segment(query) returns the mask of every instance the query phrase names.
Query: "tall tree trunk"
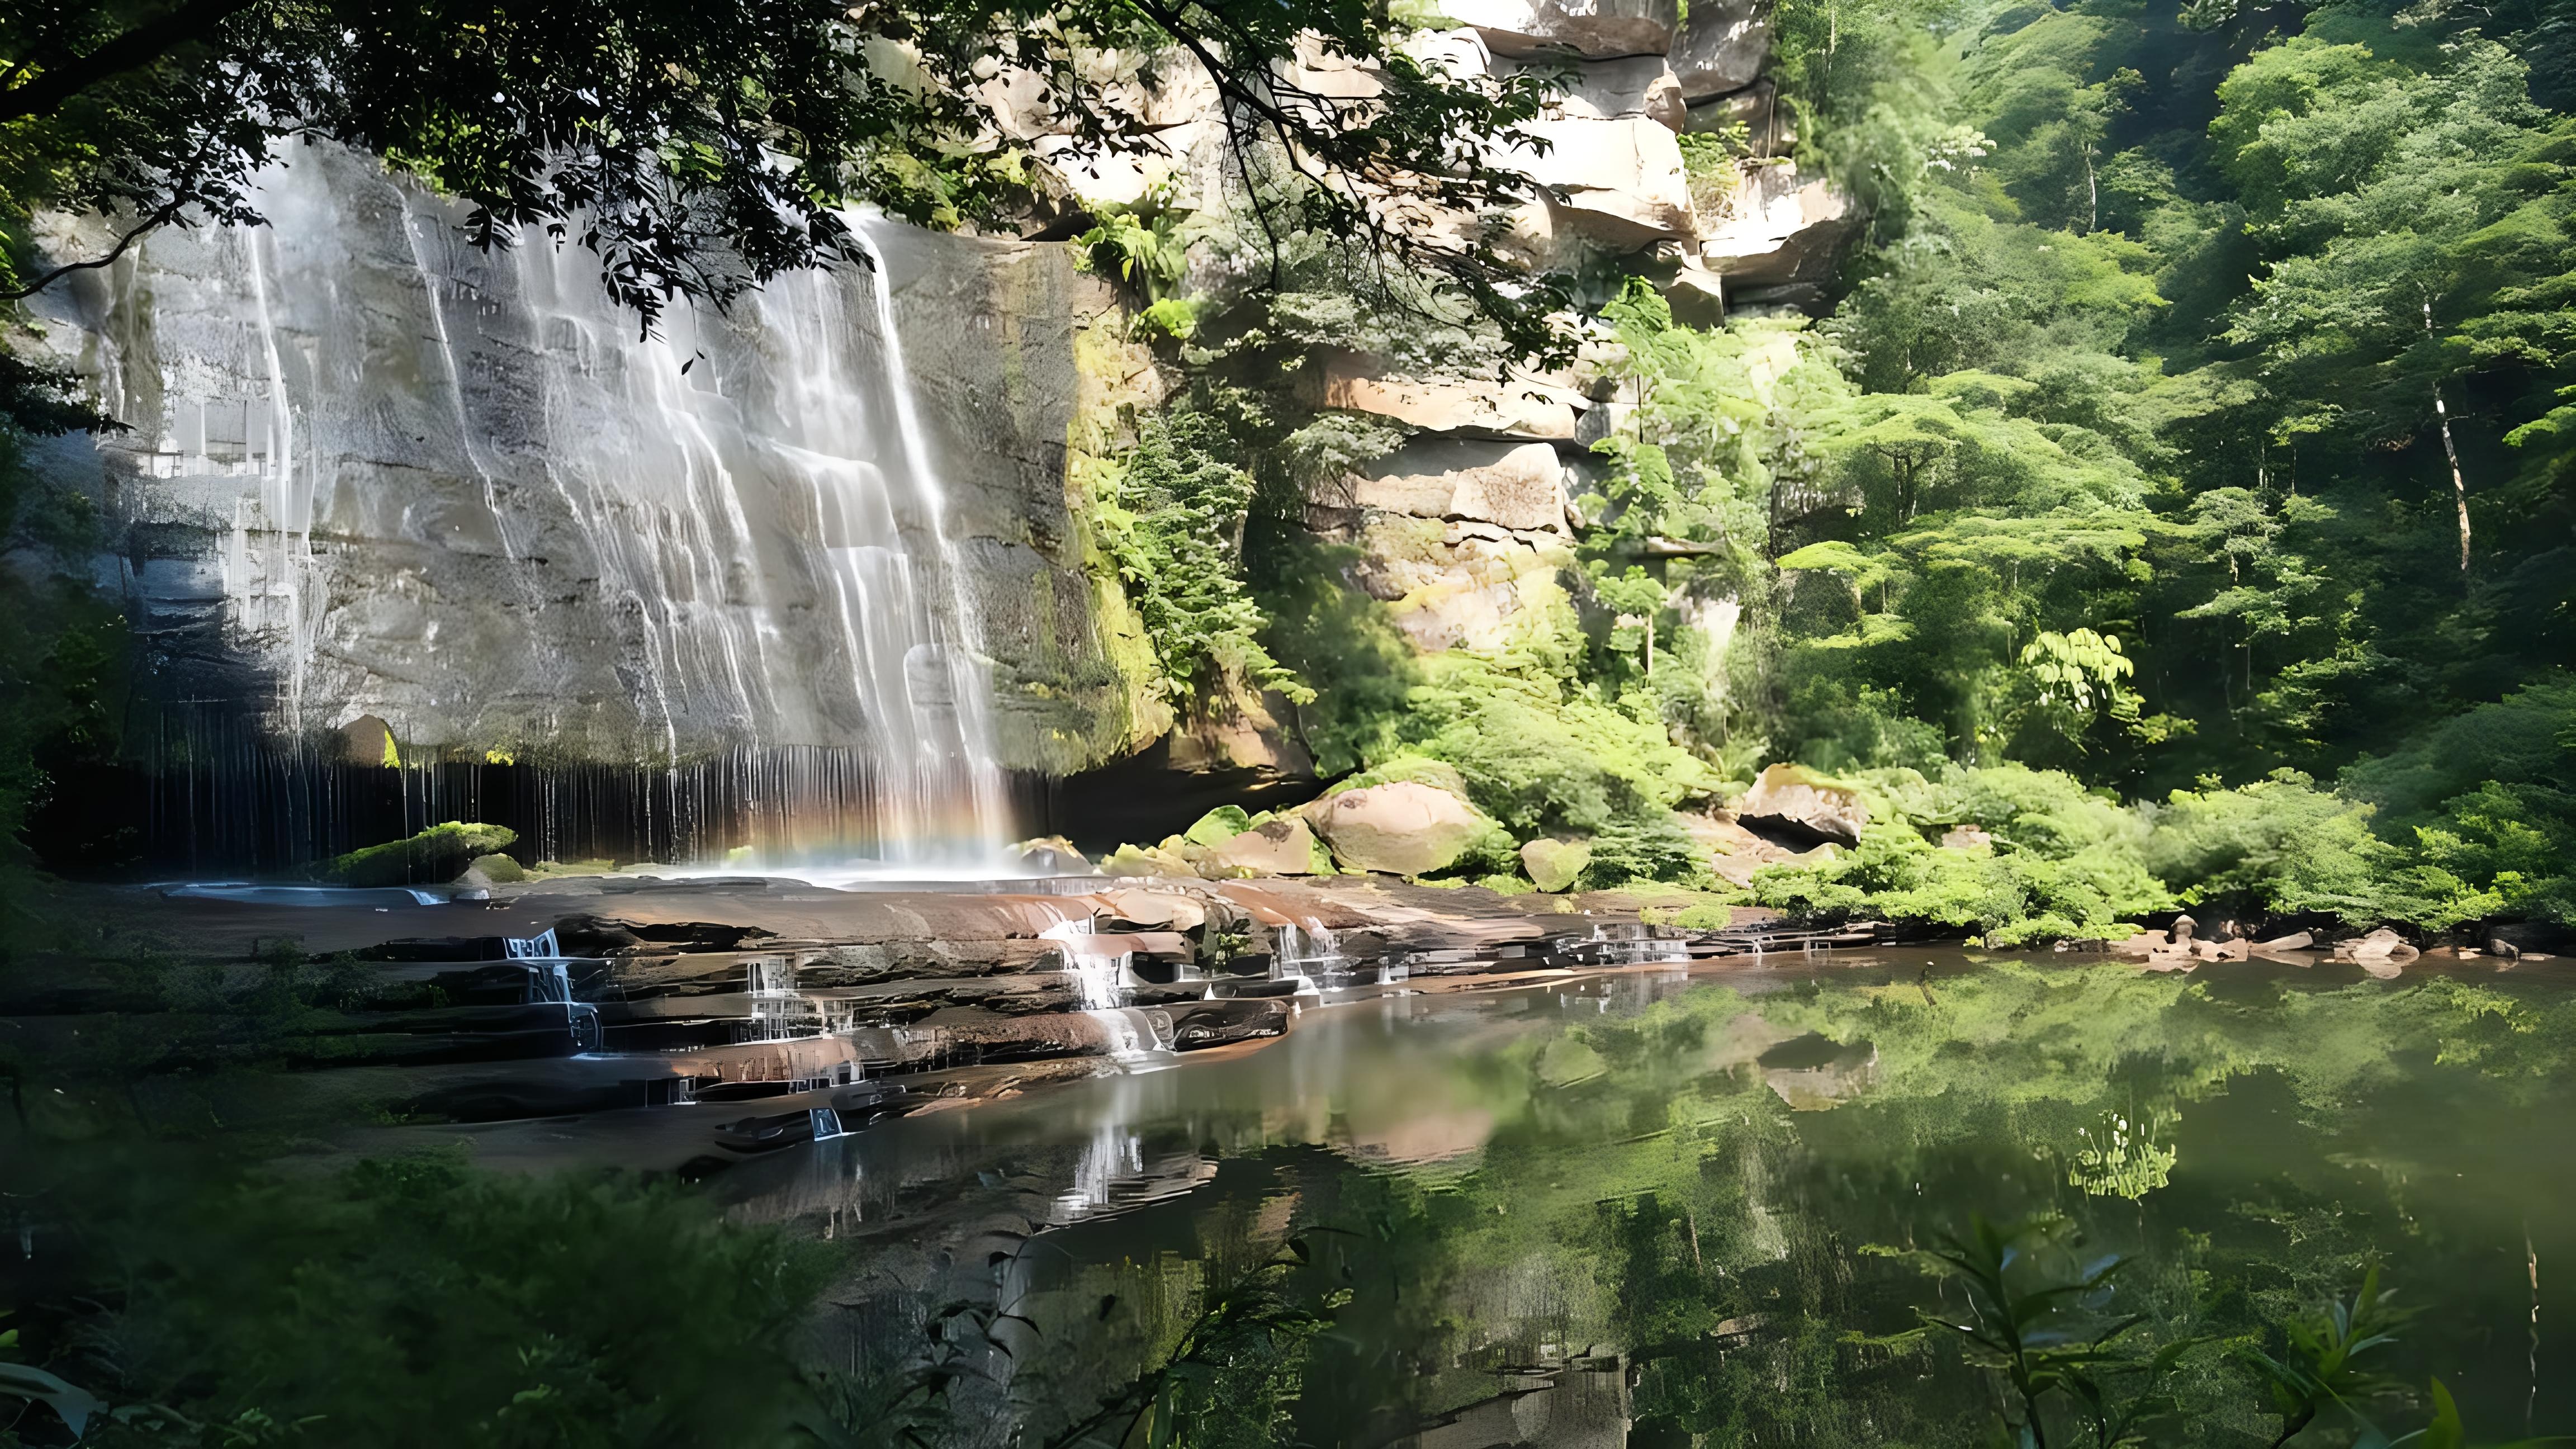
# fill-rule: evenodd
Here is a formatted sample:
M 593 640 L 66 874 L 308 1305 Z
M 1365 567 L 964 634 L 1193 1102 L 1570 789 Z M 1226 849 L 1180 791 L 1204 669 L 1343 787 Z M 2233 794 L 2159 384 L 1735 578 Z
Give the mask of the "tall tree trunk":
M 2444 398 L 2437 379 L 2431 386 L 2441 436 L 2454 487 L 2459 547 L 2459 567 L 2464 574 L 2469 570 L 2471 555 L 2471 522 L 2466 504 L 2465 483 Z M 2434 333 L 2428 298 L 2423 304 L 2423 320 L 2428 337 Z

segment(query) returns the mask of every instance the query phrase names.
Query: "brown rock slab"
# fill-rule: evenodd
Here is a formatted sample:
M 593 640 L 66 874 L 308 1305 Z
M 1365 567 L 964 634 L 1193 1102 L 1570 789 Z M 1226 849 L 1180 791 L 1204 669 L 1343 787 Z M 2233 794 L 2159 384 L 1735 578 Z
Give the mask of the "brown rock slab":
M 1754 825 L 1822 841 L 1855 844 L 1870 815 L 1857 792 L 1834 784 L 1799 765 L 1780 763 L 1766 767 L 1754 785 L 1735 805 L 1736 818 Z

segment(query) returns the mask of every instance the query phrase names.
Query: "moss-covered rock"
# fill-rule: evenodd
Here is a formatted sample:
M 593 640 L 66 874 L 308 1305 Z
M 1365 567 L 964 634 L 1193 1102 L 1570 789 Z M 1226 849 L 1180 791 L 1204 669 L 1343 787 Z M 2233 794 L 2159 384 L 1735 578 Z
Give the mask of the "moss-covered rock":
M 1100 862 L 1101 872 L 1112 877 L 1155 877 L 1198 878 L 1198 870 L 1175 849 L 1128 844 L 1121 846 Z
M 1592 851 L 1589 842 L 1562 840 L 1542 837 L 1528 842 L 1520 847 L 1519 855 L 1529 879 L 1541 892 L 1558 893 L 1571 887 L 1590 863 Z
M 1212 848 L 1215 862 L 1229 869 L 1257 875 L 1311 875 L 1318 842 L 1306 820 L 1295 815 L 1266 820 Z
M 1189 843 L 1211 847 L 1219 846 L 1253 828 L 1253 818 L 1238 805 L 1226 804 L 1210 810 L 1183 832 L 1183 839 Z
M 1356 869 L 1416 877 L 1451 867 L 1493 830 L 1493 824 L 1459 795 L 1425 784 L 1401 781 L 1342 792 L 1317 803 L 1318 826 L 1339 861 Z
M 437 883 L 452 881 L 479 857 L 500 853 L 516 841 L 515 832 L 503 826 L 452 821 L 437 825 L 406 839 L 364 848 L 335 858 L 312 871 L 316 879 L 347 886 L 376 887 Z
M 526 870 L 514 859 L 508 855 L 496 853 L 475 857 L 458 878 L 459 884 L 484 885 L 518 883 L 528 879 Z

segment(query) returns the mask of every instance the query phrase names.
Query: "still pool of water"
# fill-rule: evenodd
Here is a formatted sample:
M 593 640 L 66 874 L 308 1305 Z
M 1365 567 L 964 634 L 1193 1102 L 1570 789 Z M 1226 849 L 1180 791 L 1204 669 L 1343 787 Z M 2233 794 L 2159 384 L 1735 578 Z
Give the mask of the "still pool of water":
M 729 1174 L 735 1214 L 852 1244 L 851 1268 L 814 1340 L 878 1417 L 961 1443 L 1125 1442 L 1481 1445 L 1986 1444 L 2018 1400 L 1928 1313 L 1989 1331 L 1967 1286 L 1908 1254 L 1992 1225 L 2035 1224 L 2015 1245 L 2014 1292 L 2045 1290 L 2115 1253 L 2125 1261 L 2096 1291 L 2051 1296 L 2022 1323 L 2032 1342 L 2090 1339 L 2133 1315 L 2093 1378 L 2162 1444 L 2273 1444 L 2283 1430 L 2253 1356 L 2291 1353 L 2285 1327 L 2358 1290 L 2373 1264 L 2401 1323 L 2362 1359 L 2389 1391 L 2358 1381 L 2293 1444 L 2353 1444 L 2364 1416 L 2392 1434 L 2426 1423 L 2431 1378 L 2457 1396 L 2475 1443 L 2576 1428 L 2576 1311 L 2559 1287 L 2576 1255 L 2576 991 L 2546 970 L 2373 980 L 2324 968 L 2240 964 L 2183 977 L 1917 951 L 1797 970 L 1641 971 L 1470 994 L 1407 994 L 1312 1010 L 1283 1041 L 890 1123 Z M 2042 1444 L 2097 1443 L 2062 1395 L 2043 1400 Z M 2168 1373 L 2144 1371 L 2156 1347 L 2189 1340 Z

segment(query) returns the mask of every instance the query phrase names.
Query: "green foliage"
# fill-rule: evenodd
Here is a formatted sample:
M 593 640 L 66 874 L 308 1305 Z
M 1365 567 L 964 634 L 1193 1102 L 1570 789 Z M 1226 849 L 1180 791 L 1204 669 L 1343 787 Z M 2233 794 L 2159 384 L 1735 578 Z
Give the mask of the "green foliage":
M 1232 136 L 1245 181 L 1260 170 L 1271 236 L 1293 229 L 1340 237 L 1432 282 L 1438 292 L 1531 355 L 1561 351 L 1549 315 L 1564 299 L 1553 283 L 1526 286 L 1488 242 L 1396 223 L 1421 207 L 1474 210 L 1528 198 L 1529 182 L 1500 163 L 1551 93 L 1537 76 L 1457 78 L 1400 48 L 1409 30 L 1380 11 L 1315 0 L 1255 9 L 1079 0 L 985 8 L 925 0 L 890 9 L 782 8 L 731 0 L 710 4 L 416 5 L 391 13 L 352 3 L 182 5 L 91 0 L 0 19 L 8 82 L 0 88 L 0 221 L 8 229 L 15 296 L 41 281 L 23 244 L 35 211 L 104 212 L 130 238 L 180 219 L 257 223 L 252 176 L 286 137 L 329 138 L 380 156 L 466 202 L 468 238 L 491 249 L 532 228 L 595 254 L 607 290 L 648 324 L 674 298 L 723 301 L 784 272 L 833 261 L 869 264 L 844 209 L 862 201 L 923 224 L 953 226 L 1023 213 L 1042 185 L 1039 135 L 1093 155 L 1142 158 L 1158 149 L 1134 96 L 1160 66 L 1203 65 L 1228 99 L 1211 112 Z M 1362 125 L 1340 99 L 1306 90 L 1294 62 L 1318 44 L 1381 78 Z M 66 265 L 103 266 L 121 243 Z M 1123 262 L 1138 251 L 1105 220 Z
M 820 1247 L 725 1223 L 707 1204 L 675 1188 L 600 1176 L 527 1177 L 474 1172 L 446 1159 L 376 1161 L 321 1179 L 143 1177 L 162 1191 L 91 1181 L 80 1189 L 93 1228 L 116 1232 L 117 1265 L 98 1286 L 112 1300 L 112 1363 L 89 1359 L 88 1386 L 116 1405 L 148 1404 L 152 1413 L 121 1412 L 93 1436 L 103 1446 L 273 1442 L 231 1435 L 233 1429 L 307 1424 L 336 1442 L 400 1445 L 768 1444 L 790 1431 L 806 1398 L 784 1346 L 824 1281 Z M 185 1186 L 189 1211 L 171 1213 L 164 1191 Z
M 1153 415 L 1141 423 L 1136 444 L 1110 477 L 1107 495 L 1091 499 L 1093 522 L 1146 627 L 1160 667 L 1162 688 L 1177 707 L 1197 707 L 1231 683 L 1278 690 L 1292 700 L 1311 700 L 1313 692 L 1264 648 L 1260 637 L 1268 622 L 1245 583 L 1242 560 L 1244 530 L 1255 487 L 1249 473 L 1223 459 L 1227 439 L 1219 422 L 1204 412 L 1185 410 Z
M 1942 1235 L 1933 1247 L 1902 1255 L 1961 1289 L 1965 1313 L 1917 1310 L 1926 1325 L 1956 1336 L 1971 1363 L 2001 1380 L 2002 1423 L 2015 1445 L 2045 1445 L 2051 1417 L 2088 1419 L 2099 1447 L 2140 1442 L 2129 1433 L 2140 1419 L 2167 1406 L 2151 1392 L 2194 1344 L 2180 1339 L 2146 1359 L 2131 1355 L 2119 1344 L 2146 1316 L 2109 1313 L 2110 1283 L 2126 1261 L 2116 1254 L 2081 1258 L 2073 1222 L 2050 1214 L 2006 1226 L 1973 1214 L 1965 1235 Z M 2124 1374 L 2147 1378 L 2147 1393 L 2114 1397 L 2111 1381 Z
M 1945 849 L 1930 844 L 1911 824 L 1875 822 L 1865 828 L 1858 847 L 1814 864 L 1776 864 L 1755 872 L 1750 885 L 1755 902 L 1800 917 L 1838 919 L 1874 917 L 1975 931 L 1991 946 L 2012 946 L 2057 939 L 2097 939 L 2130 934 L 2129 918 L 2165 905 L 2170 896 L 2132 852 L 2097 843 L 2059 856 L 2024 850 L 1987 854 Z
M 1590 851 L 1578 878 L 1586 889 L 1608 889 L 1635 882 L 1693 883 L 1706 880 L 1707 871 L 1698 846 L 1669 814 L 1659 818 L 1644 815 L 1610 819 L 1587 843 Z
M 1169 206 L 1166 198 L 1157 194 L 1135 207 L 1104 205 L 1098 209 L 1096 225 L 1073 239 L 1078 261 L 1090 271 L 1115 278 L 1143 303 L 1160 304 L 1187 273 L 1190 234 L 1186 218 Z
M 2379 1269 L 2374 1263 L 2351 1298 L 2331 1298 L 2320 1311 L 2282 1324 L 2283 1345 L 2277 1355 L 2257 1347 L 2244 1350 L 2244 1359 L 2258 1369 L 2283 1424 L 2276 1443 L 2288 1441 L 2329 1410 L 2353 1417 L 2364 1432 L 2377 1432 L 2361 1414 L 2362 1406 L 2395 1388 L 2394 1382 L 2361 1360 L 2373 1350 L 2396 1341 L 2394 1330 L 2407 1315 L 2394 1305 L 2394 1291 L 2379 1288 Z
M 1616 705 L 1569 677 L 1537 666 L 1529 658 L 1493 660 L 1457 652 L 1428 661 L 1424 682 L 1411 692 L 1404 729 L 1418 751 L 1456 766 L 1471 799 L 1522 839 L 1555 831 L 1598 835 L 1619 821 L 1649 826 L 1710 781 L 1705 765 L 1672 743 L 1642 702 Z
M 2358 926 L 2386 918 L 2391 905 L 2384 887 L 2392 856 L 2369 829 L 2370 807 L 2324 792 L 2296 772 L 2284 771 L 2237 790 L 2175 791 L 2155 813 L 2155 829 L 2146 846 L 2149 864 L 2161 877 L 2182 887 L 2185 902 L 2240 902 L 2277 913 L 2327 912 Z
M 2576 681 L 2560 674 L 2537 681 L 2503 698 L 2430 725 L 2394 752 L 2354 763 L 2337 778 L 2340 791 L 2378 806 L 2385 827 L 2399 831 L 2441 810 L 2444 802 L 2491 782 L 2565 790 L 2576 785 L 2570 755 L 2576 755 Z

